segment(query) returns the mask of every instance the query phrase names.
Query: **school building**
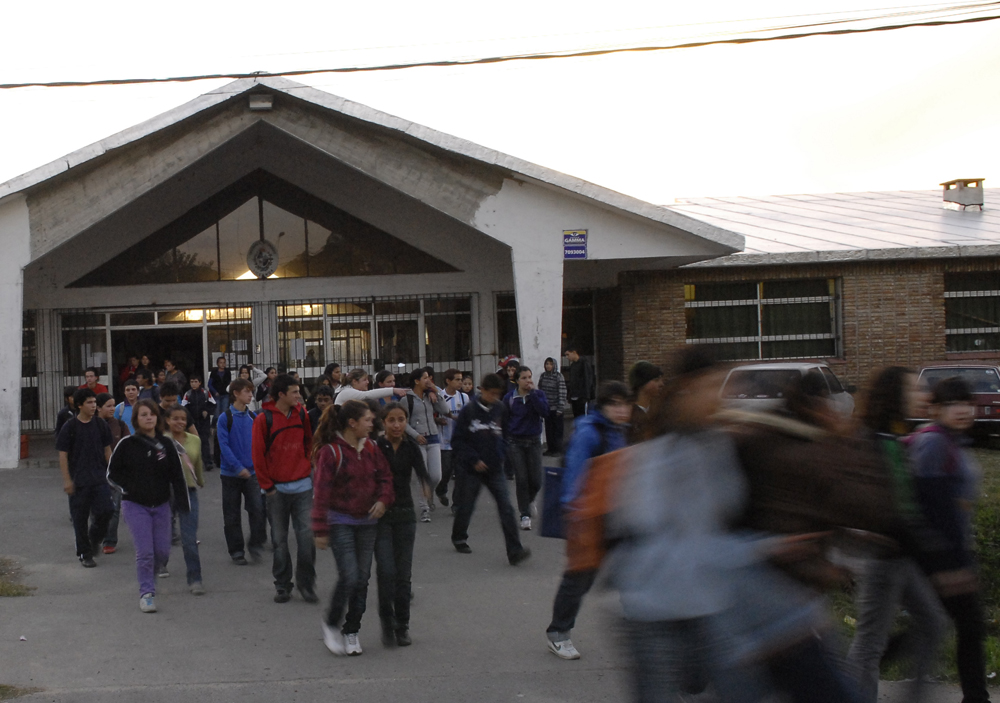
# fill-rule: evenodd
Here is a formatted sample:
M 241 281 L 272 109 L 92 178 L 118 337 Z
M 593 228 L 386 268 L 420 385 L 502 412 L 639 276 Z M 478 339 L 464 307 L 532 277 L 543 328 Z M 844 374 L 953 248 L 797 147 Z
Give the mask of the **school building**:
M 0 325 L 9 332 L 0 339 L 0 468 L 17 466 L 19 432 L 52 429 L 65 385 L 82 383 L 85 368 L 98 366 L 102 382 L 118 391 L 117 376 L 129 353 L 148 354 L 156 364 L 168 356 L 185 372 L 207 372 L 221 354 L 234 367 L 245 362 L 296 369 L 308 383 L 332 360 L 350 368 L 410 370 L 424 364 L 473 370 L 477 377 L 494 370 L 499 356 L 514 352 L 536 370 L 571 341 L 596 358 L 601 375 L 612 376 L 626 363 L 622 341 L 623 273 L 665 270 L 742 251 L 744 237 L 682 212 L 652 205 L 281 78 L 264 77 L 233 82 L 166 113 L 0 185 Z

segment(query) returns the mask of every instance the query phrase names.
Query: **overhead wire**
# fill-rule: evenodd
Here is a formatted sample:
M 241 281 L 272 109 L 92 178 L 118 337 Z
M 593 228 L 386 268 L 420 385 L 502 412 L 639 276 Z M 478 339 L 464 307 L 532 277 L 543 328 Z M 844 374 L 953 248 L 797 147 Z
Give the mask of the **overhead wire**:
M 720 45 L 739 45 L 825 36 L 838 36 L 900 30 L 905 28 L 947 26 L 986 22 L 1000 19 L 1000 14 L 954 19 L 940 19 L 869 27 L 830 29 L 789 33 L 770 36 L 731 36 L 822 27 L 838 24 L 868 22 L 892 17 L 946 13 L 942 17 L 958 17 L 1000 7 L 1000 1 L 946 6 L 933 10 L 916 9 L 872 17 L 842 19 L 798 25 L 716 33 L 709 35 L 730 37 L 658 45 L 610 47 L 503 55 L 484 57 L 405 62 L 378 65 L 289 70 L 274 72 L 238 72 L 152 78 L 109 79 L 86 81 L 40 81 L 0 84 L 0 89 L 7 90 L 33 87 L 56 88 L 190 82 L 208 80 L 312 75 L 327 73 L 357 73 L 404 70 L 414 68 L 453 67 L 496 64 L 515 61 L 528 61 L 593 57 L 627 53 L 640 53 L 699 48 Z

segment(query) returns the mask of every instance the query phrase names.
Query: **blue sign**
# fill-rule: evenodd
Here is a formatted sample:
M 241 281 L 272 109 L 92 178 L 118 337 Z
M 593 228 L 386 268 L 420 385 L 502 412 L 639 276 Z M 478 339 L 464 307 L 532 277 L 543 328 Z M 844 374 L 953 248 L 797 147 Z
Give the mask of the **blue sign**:
M 564 246 L 564 260 L 579 259 L 587 259 L 587 242 L 588 230 L 563 230 Z

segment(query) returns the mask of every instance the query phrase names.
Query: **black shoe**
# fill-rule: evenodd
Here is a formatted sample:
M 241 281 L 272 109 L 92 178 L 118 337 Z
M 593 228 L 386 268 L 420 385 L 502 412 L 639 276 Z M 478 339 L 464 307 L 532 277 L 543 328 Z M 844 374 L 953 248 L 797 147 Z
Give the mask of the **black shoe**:
M 93 568 L 97 566 L 97 565 L 92 556 L 83 556 L 79 558 L 83 566 L 87 568 Z
M 318 603 L 318 598 L 314 590 L 310 587 L 305 587 L 299 586 L 298 589 L 303 600 L 308 603 Z
M 243 555 L 236 557 L 232 557 L 232 561 L 235 565 L 242 566 L 248 565 L 248 561 Z
M 509 556 L 509 562 L 512 566 L 516 566 L 530 557 L 531 553 L 530 549 L 524 548 L 522 550 L 513 554 Z
M 277 603 L 288 603 L 291 599 L 291 594 L 287 591 L 282 589 L 278 589 L 273 599 Z
M 409 646 L 412 644 L 412 640 L 409 635 L 408 629 L 398 630 L 395 634 L 395 641 L 398 646 Z
M 464 543 L 460 543 L 454 544 L 455 549 L 460 553 L 464 554 L 468 554 L 472 552 L 472 551 L 468 544 L 463 542 Z
M 396 634 L 392 625 L 383 621 L 381 629 L 381 641 L 384 647 L 389 648 L 393 648 L 397 646 Z
M 448 507 L 450 502 L 449 501 L 447 495 L 438 495 L 438 499 L 443 507 Z

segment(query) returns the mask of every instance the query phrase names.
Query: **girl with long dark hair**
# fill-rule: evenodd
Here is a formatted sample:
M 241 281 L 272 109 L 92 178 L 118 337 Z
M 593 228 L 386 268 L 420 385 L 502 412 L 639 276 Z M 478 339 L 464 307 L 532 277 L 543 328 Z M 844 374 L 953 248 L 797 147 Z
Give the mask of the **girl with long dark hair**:
M 338 582 L 333 592 L 329 609 L 322 623 L 324 643 L 335 655 L 360 655 L 362 651 L 358 635 L 366 605 L 367 591 L 379 520 L 393 504 L 394 494 L 391 471 L 384 455 L 369 437 L 374 419 L 370 407 L 359 401 L 349 401 L 341 406 L 329 406 L 321 417 L 313 438 L 314 490 L 312 524 L 317 550 L 332 548 L 338 571 Z

